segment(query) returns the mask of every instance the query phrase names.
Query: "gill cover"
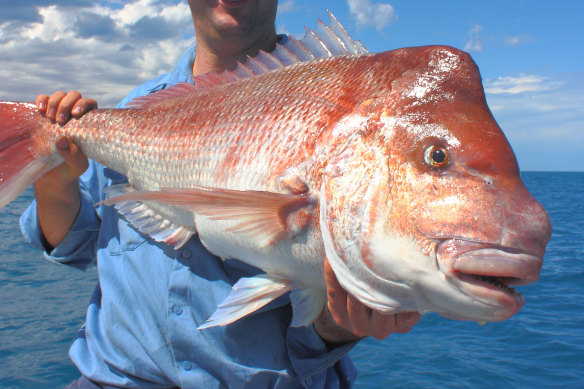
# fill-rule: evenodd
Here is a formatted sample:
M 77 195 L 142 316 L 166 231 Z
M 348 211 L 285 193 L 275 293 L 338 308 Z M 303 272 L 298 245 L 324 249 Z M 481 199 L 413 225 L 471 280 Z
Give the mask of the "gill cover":
M 409 305 L 410 287 L 399 280 L 382 277 L 370 268 L 370 254 L 368 241 L 376 231 L 379 218 L 383 218 L 386 211 L 389 180 L 387 156 L 384 148 L 372 140 L 362 132 L 355 130 L 356 126 L 365 124 L 359 122 L 364 119 L 353 116 L 341 121 L 333 131 L 333 138 L 344 144 L 333 144 L 333 148 L 339 150 L 326 167 L 321 186 L 320 199 L 320 228 L 328 260 L 339 282 L 345 290 L 370 308 L 386 313 L 403 311 L 403 304 Z

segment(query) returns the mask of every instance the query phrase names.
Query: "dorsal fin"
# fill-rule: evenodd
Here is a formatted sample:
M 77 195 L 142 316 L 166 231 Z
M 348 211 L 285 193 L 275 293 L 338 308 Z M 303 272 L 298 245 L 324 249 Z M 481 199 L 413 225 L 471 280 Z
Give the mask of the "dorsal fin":
M 151 104 L 174 97 L 180 96 L 198 89 L 195 85 L 186 82 L 182 82 L 165 89 L 146 95 L 135 98 L 126 104 L 126 108 L 143 108 Z
M 351 55 L 361 55 L 369 53 L 361 42 L 353 40 L 344 28 L 331 12 L 327 11 L 331 22 L 328 27 L 319 19 L 316 27 L 313 31 L 307 28 L 305 36 L 299 41 L 289 35 L 283 43 L 277 43 L 275 50 L 270 53 L 261 51 L 253 57 L 248 57 L 246 61 L 238 64 L 233 71 L 227 70 L 221 73 L 211 72 L 194 77 L 194 85 L 186 83 L 181 83 L 151 94 L 134 99 L 127 104 L 127 108 L 140 108 L 165 99 L 182 95 L 197 90 L 233 82 L 298 63 L 336 56 Z
M 331 22 L 330 26 L 326 26 L 321 22 L 324 27 L 330 30 L 330 33 L 327 32 L 327 34 L 331 34 L 341 41 L 345 49 L 351 54 L 355 55 L 359 55 L 368 54 L 368 51 L 361 42 L 357 40 L 353 40 L 345 29 L 335 16 L 331 12 L 327 10 Z M 344 54 L 335 54 L 338 55 L 346 55 Z
M 306 28 L 305 36 L 299 41 L 290 36 L 282 43 L 277 43 L 275 50 L 270 53 L 260 51 L 255 57 L 249 57 L 245 62 L 239 63 L 235 71 L 224 71 L 220 76 L 226 83 L 236 79 L 241 79 L 264 73 L 297 63 L 336 56 L 368 54 L 368 52 L 360 42 L 352 39 L 344 28 L 331 12 L 327 11 L 331 21 L 330 26 L 326 26 L 320 19 L 314 31 Z M 195 77 L 195 85 L 200 77 L 205 78 L 209 75 L 203 75 Z

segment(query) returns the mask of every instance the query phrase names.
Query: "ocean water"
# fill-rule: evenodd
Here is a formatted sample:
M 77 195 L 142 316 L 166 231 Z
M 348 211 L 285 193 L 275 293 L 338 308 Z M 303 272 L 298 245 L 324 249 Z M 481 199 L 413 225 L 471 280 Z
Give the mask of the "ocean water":
M 526 172 L 522 176 L 529 189 L 551 214 L 553 234 L 546 254 L 542 273 L 538 283 L 520 288 L 527 300 L 525 307 L 508 321 L 481 326 L 475 323 L 451 321 L 434 314 L 427 314 L 410 333 L 393 335 L 382 341 L 365 339 L 352 350 L 351 355 L 359 371 L 356 388 L 451 388 L 544 388 L 549 387 L 584 388 L 584 173 Z M 96 281 L 95 270 L 85 272 L 50 263 L 23 241 L 18 228 L 18 217 L 31 198 L 30 190 L 0 213 L 0 388 L 59 388 L 79 376 L 66 353 L 72 338 L 83 323 L 86 306 Z

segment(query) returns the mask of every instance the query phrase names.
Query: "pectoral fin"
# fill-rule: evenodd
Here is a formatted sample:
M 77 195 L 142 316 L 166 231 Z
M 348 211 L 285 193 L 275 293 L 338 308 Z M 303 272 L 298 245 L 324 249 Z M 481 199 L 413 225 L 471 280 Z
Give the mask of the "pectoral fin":
M 313 323 L 318 317 L 322 311 L 326 303 L 327 295 L 325 290 L 312 288 L 304 288 L 300 289 L 295 289 L 291 294 L 291 301 L 293 309 L 293 317 L 290 326 L 295 327 L 307 326 Z
M 121 184 L 109 187 L 105 189 L 105 194 L 111 198 L 101 203 L 114 204 L 117 211 L 121 215 L 135 228 L 142 233 L 147 235 L 158 242 L 163 242 L 173 246 L 178 250 L 197 232 L 193 225 L 189 225 L 177 223 L 158 213 L 146 204 L 138 199 L 131 199 L 133 193 L 137 193 L 131 185 Z M 123 197 L 125 196 L 129 199 L 125 201 L 112 201 L 110 200 Z
M 230 324 L 261 308 L 291 290 L 291 282 L 264 274 L 249 278 L 242 278 L 234 285 L 230 294 L 218 305 L 217 309 L 205 324 L 201 325 L 198 329 L 203 329 Z M 307 326 L 314 322 L 321 312 L 326 302 L 326 291 L 312 288 L 302 288 L 293 290 L 290 297 L 293 310 L 292 327 Z
M 253 235 L 265 244 L 272 244 L 306 227 L 307 220 L 300 218 L 291 218 L 290 216 L 301 210 L 313 207 L 318 201 L 306 194 L 287 194 L 262 191 L 245 191 L 199 187 L 180 189 L 162 189 L 158 191 L 137 191 L 121 194 L 108 199 L 104 203 L 108 205 L 131 201 L 152 202 L 182 207 L 196 214 L 205 216 L 212 220 L 229 220 L 235 222 L 225 231 L 235 233 L 243 233 Z
M 230 294 L 221 303 L 211 317 L 201 326 L 197 329 L 202 329 L 229 324 L 255 311 L 284 294 L 290 290 L 290 282 L 285 280 L 279 279 L 264 274 L 249 278 L 242 278 L 234 285 Z

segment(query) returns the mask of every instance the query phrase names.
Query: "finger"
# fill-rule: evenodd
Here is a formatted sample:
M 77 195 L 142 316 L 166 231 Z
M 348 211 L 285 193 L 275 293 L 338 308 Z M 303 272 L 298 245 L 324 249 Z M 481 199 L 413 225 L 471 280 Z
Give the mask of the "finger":
M 87 98 L 81 98 L 76 102 L 71 111 L 72 116 L 76 118 L 80 117 L 87 112 L 92 109 L 96 109 L 98 108 L 98 104 L 96 100 Z
M 55 120 L 56 118 L 58 108 L 61 101 L 65 96 L 67 94 L 63 91 L 59 91 L 51 95 L 47 103 L 46 113 L 46 117 L 51 120 Z
M 76 91 L 71 91 L 64 96 L 61 100 L 58 106 L 56 119 L 57 123 L 63 124 L 67 122 L 70 118 L 73 107 L 81 98 L 81 94 Z
M 403 312 L 395 315 L 396 328 L 396 332 L 402 333 L 406 333 L 410 331 L 414 325 L 418 323 L 421 317 L 421 315 L 417 312 Z
M 391 334 L 397 332 L 397 325 L 395 317 L 397 315 L 390 315 L 379 313 L 381 312 L 372 311 L 371 320 L 370 335 L 379 340 L 385 339 L 387 337 Z
M 37 109 L 41 112 L 46 112 L 47 105 L 49 98 L 49 96 L 45 95 L 38 95 L 35 100 L 35 105 L 36 103 Z
M 354 334 L 361 337 L 372 335 L 372 310 L 363 304 L 361 302 L 351 295 L 347 296 L 347 309 L 349 320 L 351 324 L 351 329 Z
M 327 305 L 332 317 L 336 324 L 344 328 L 349 329 L 350 323 L 348 322 L 347 305 L 347 294 L 339 283 L 333 270 L 329 263 L 327 258 L 325 258 L 324 267 L 325 280 L 327 289 Z

